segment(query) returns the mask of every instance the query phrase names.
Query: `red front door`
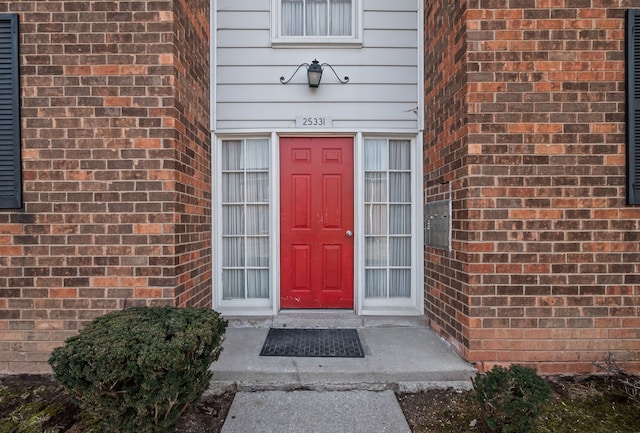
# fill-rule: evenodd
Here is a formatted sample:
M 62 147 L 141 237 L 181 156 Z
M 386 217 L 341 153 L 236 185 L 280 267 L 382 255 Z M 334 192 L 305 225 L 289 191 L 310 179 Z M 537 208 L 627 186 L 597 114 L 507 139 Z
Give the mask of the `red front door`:
M 353 138 L 305 137 L 282 137 L 280 141 L 281 223 L 281 308 L 353 308 L 353 236 Z

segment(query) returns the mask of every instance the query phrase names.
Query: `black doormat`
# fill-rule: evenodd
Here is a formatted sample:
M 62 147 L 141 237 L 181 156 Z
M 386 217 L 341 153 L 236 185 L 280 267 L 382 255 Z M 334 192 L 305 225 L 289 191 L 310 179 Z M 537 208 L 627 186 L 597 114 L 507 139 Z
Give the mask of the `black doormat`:
M 260 354 L 262 356 L 310 357 L 332 357 L 355 358 L 364 358 L 364 353 L 356 329 L 303 329 L 271 328 L 268 334 Z

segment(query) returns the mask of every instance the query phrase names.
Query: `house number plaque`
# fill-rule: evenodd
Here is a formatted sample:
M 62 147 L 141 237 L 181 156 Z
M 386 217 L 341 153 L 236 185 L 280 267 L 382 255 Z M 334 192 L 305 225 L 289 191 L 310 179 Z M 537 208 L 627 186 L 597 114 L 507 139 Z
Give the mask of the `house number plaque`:
M 332 127 L 332 118 L 323 116 L 296 116 L 296 127 L 301 128 L 319 128 Z

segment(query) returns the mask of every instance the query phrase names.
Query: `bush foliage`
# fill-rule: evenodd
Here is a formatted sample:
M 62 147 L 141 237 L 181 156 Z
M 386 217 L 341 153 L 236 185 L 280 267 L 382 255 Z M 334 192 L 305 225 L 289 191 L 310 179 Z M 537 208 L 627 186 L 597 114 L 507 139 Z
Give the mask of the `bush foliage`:
M 181 413 L 191 404 L 197 401 L 208 387 L 211 377 L 210 364 L 218 358 L 227 322 L 214 310 L 167 307 L 136 307 L 104 315 L 94 320 L 75 336 L 68 339 L 63 346 L 54 350 L 49 361 L 53 369 L 55 378 L 68 390 L 83 410 L 100 421 L 104 432 L 133 433 L 172 432 Z
M 518 365 L 513 365 L 508 369 L 497 366 L 485 374 L 478 375 L 473 382 L 476 400 L 484 408 L 484 420 L 491 431 L 505 433 L 531 433 L 544 404 L 551 398 L 552 391 L 547 382 L 532 369 Z

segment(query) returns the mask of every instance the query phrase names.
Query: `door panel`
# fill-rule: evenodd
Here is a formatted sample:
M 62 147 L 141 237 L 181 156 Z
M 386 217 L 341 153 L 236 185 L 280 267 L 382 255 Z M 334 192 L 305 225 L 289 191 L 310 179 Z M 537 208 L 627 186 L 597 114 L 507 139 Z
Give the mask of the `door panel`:
M 298 230 L 303 229 L 310 229 L 311 213 L 311 180 L 310 176 L 304 175 L 294 175 L 290 178 L 293 185 L 293 197 L 296 199 L 291 203 L 294 205 L 293 214 L 293 228 Z
M 284 137 L 280 139 L 281 229 L 281 308 L 353 308 L 354 291 L 353 287 L 353 237 L 347 235 L 347 231 L 352 232 L 354 223 L 353 210 L 353 138 L 305 137 Z

